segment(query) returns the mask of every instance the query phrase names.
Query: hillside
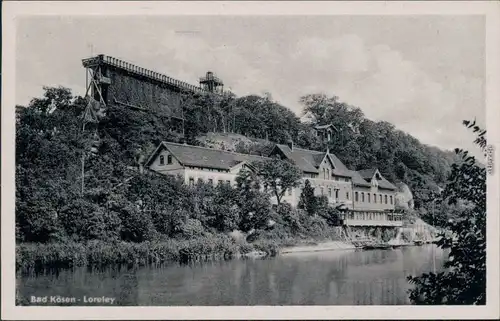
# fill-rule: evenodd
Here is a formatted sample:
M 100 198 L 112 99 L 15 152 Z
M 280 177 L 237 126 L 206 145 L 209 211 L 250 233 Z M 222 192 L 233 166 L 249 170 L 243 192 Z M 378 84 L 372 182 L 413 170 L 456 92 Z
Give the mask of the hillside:
M 255 154 L 267 154 L 275 143 L 285 143 L 291 139 L 302 148 L 321 150 L 327 149 L 291 111 L 266 97 L 251 96 L 238 98 L 230 96 L 214 99 L 209 96 L 189 96 L 184 99 L 187 117 L 184 128 L 185 138 L 177 131 L 173 129 L 167 116 L 109 105 L 104 116 L 98 123 L 88 123 L 82 135 L 81 118 L 87 102 L 80 97 L 73 97 L 67 88 L 47 88 L 44 97 L 34 99 L 27 108 L 18 108 L 16 134 L 16 211 L 20 216 L 18 220 L 19 236 L 27 240 L 46 240 L 56 237 L 61 230 L 61 216 L 71 220 L 82 215 L 97 215 L 96 222 L 118 219 L 132 221 L 142 216 L 134 210 L 134 200 L 139 201 L 148 193 L 152 199 L 175 203 L 176 194 L 192 197 L 175 182 L 166 181 L 162 178 L 139 178 L 128 170 L 129 166 L 137 167 L 144 162 L 160 141 L 185 142 L 196 145 L 203 145 Z M 355 169 L 378 167 L 384 176 L 393 181 L 406 184 L 411 192 L 415 209 L 422 218 L 431 217 L 442 225 L 455 209 L 442 205 L 431 207 L 432 193 L 445 183 L 455 157 L 451 153 L 423 145 L 416 139 L 384 122 L 374 122 L 365 118 L 360 109 L 321 95 L 313 95 L 302 98 L 305 109 L 313 112 L 322 123 L 332 123 L 341 131 L 328 147 L 349 167 Z M 110 231 L 93 230 L 84 233 L 114 235 L 117 229 L 105 225 Z M 82 194 L 81 160 L 85 151 L 85 187 Z M 145 230 L 135 231 L 134 238 L 145 237 L 153 227 L 144 226 Z M 109 204 L 122 204 L 108 217 Z M 175 215 L 186 214 L 186 209 L 179 208 Z M 158 192 L 154 186 L 163 186 L 164 192 Z M 165 216 L 172 211 L 170 204 L 165 210 Z M 199 220 L 201 214 L 189 214 Z
M 339 132 L 327 146 L 317 138 L 311 130 L 311 126 L 300 123 L 299 119 L 290 111 L 267 97 L 250 96 L 238 98 L 232 97 L 217 103 L 212 103 L 210 108 L 203 107 L 206 97 L 191 98 L 188 108 L 191 112 L 190 117 L 195 118 L 200 122 L 191 122 L 186 129 L 200 143 L 208 146 L 229 148 L 243 152 L 258 153 L 268 150 L 271 143 L 285 143 L 291 139 L 301 148 L 325 151 L 327 147 L 333 152 L 350 168 L 357 170 L 367 168 L 377 167 L 385 177 L 394 182 L 406 184 L 412 192 L 416 209 L 425 207 L 433 192 L 439 191 L 443 186 L 451 170 L 451 165 L 459 159 L 453 151 L 445 151 L 423 144 L 417 139 L 387 122 L 375 122 L 365 117 L 361 109 L 340 101 L 338 97 L 329 97 L 319 94 L 305 96 L 300 98 L 305 110 L 311 112 L 320 124 L 333 124 Z M 227 119 L 232 119 L 228 126 L 221 126 Z M 195 116 L 198 114 L 212 115 L 208 117 Z

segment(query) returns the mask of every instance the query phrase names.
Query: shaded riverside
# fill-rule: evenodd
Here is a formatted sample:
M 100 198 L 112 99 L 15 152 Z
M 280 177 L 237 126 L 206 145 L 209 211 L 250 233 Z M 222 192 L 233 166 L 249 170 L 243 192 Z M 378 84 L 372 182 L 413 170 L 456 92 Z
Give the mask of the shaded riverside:
M 365 251 L 342 251 L 314 252 L 282 255 L 271 260 L 240 260 L 200 262 L 187 265 L 171 264 L 167 266 L 152 265 L 139 267 L 115 266 L 105 270 L 80 268 L 52 273 L 18 277 L 18 288 L 20 304 L 34 304 L 29 301 L 30 296 L 44 296 L 51 295 L 56 287 L 58 295 L 79 298 L 85 295 L 113 297 L 117 305 L 136 306 L 183 306 L 196 304 L 200 306 L 245 305 L 392 305 L 409 304 L 407 290 L 411 288 L 405 277 L 409 275 L 418 275 L 433 269 L 433 257 L 435 257 L 437 270 L 440 270 L 447 254 L 431 245 L 418 247 L 408 247 L 390 251 L 383 250 Z
M 398 236 L 398 228 L 419 214 L 410 209 L 403 213 L 395 211 L 397 203 L 397 189 L 379 169 L 345 165 L 328 147 L 340 140 L 337 126 L 322 120 L 314 124 L 300 124 L 298 118 L 276 104 L 271 105 L 284 114 L 276 118 L 270 131 L 275 142 L 269 152 L 256 155 L 196 146 L 196 136 L 208 132 L 208 122 L 219 122 L 210 118 L 208 106 L 222 104 L 213 100 L 227 98 L 222 91 L 223 82 L 209 72 L 200 82 L 200 86 L 194 86 L 108 56 L 101 55 L 83 61 L 88 77 L 88 97 L 75 99 L 64 89 L 48 89 L 44 98 L 33 100 L 29 107 L 18 111 L 16 190 L 16 207 L 18 240 L 16 265 L 20 271 L 31 271 L 49 267 L 104 266 L 115 264 L 145 264 L 233 258 L 242 255 L 275 255 L 284 247 L 316 244 L 326 241 L 340 241 L 350 243 L 359 238 L 387 242 Z M 281 205 L 266 192 L 266 186 L 247 190 L 238 181 L 242 170 L 256 173 L 254 162 L 286 162 L 300 170 L 300 184 L 285 191 Z M 228 122 L 214 129 L 248 131 L 243 125 L 250 122 L 243 118 L 240 122 Z M 242 111 L 249 110 L 264 100 L 244 97 Z M 202 108 L 204 118 L 193 119 L 189 110 Z M 293 125 L 307 133 L 302 136 L 294 134 Z M 186 134 L 178 141 L 172 132 Z M 85 126 L 82 134 L 81 118 L 83 113 Z M 400 157 L 413 160 L 407 152 Z M 175 142 L 160 142 L 168 138 Z M 210 94 L 202 97 L 193 94 Z

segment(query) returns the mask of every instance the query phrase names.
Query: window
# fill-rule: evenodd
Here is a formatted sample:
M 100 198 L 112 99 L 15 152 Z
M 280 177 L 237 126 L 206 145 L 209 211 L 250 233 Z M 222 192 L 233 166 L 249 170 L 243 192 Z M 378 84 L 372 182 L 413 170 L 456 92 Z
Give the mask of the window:
M 369 204 L 371 201 L 371 194 L 369 193 L 367 193 L 367 200 Z
M 288 191 L 288 195 L 291 196 L 292 194 L 292 188 L 289 188 Z
M 328 197 L 332 197 L 332 190 L 330 187 L 328 190 Z
M 390 204 L 393 204 L 393 196 L 390 196 Z
M 375 193 L 373 194 L 374 202 L 375 203 L 377 203 L 377 198 Z
M 358 192 L 355 192 L 355 201 L 358 202 L 359 200 L 358 196 Z
M 208 183 L 213 186 L 213 179 L 208 179 Z
M 327 171 L 326 179 L 330 179 L 330 171 L 328 168 Z
M 231 185 L 231 181 L 230 180 L 226 180 L 226 184 L 230 186 Z
M 323 178 L 326 179 L 326 170 L 327 169 L 323 168 Z
M 349 192 L 346 192 L 346 199 L 349 200 Z
M 172 164 L 172 155 L 168 155 L 167 158 L 167 163 L 168 165 Z
M 335 197 L 338 201 L 339 197 L 339 191 L 337 188 L 335 191 Z
M 339 177 L 335 177 L 335 181 L 339 181 Z
M 195 178 L 191 177 L 189 179 L 189 186 L 193 186 L 194 184 L 194 179 Z
M 386 194 L 384 198 L 385 198 L 385 204 L 389 203 L 388 202 L 388 198 Z
M 321 194 L 322 195 L 324 195 L 324 188 L 322 187 L 320 188 Z
M 203 179 L 202 178 L 198 178 L 198 184 L 202 184 L 203 183 Z
M 379 197 L 380 202 L 382 205 L 382 194 L 380 194 Z
M 160 165 L 164 165 L 164 157 L 162 154 L 159 159 Z
M 361 194 L 361 202 L 365 202 L 365 195 L 363 191 Z
M 223 184 L 223 180 L 218 180 L 218 184 L 221 185 Z

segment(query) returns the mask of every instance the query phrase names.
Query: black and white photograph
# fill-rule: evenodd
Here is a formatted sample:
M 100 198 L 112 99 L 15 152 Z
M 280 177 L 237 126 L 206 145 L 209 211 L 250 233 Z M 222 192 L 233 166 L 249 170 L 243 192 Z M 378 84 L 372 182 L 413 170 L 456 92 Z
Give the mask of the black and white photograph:
M 71 3 L 32 2 L 6 5 L 2 20 L 15 30 L 3 28 L 2 123 L 2 301 L 12 302 L 12 309 L 31 311 L 37 307 L 76 307 L 95 308 L 144 307 L 136 312 L 121 311 L 124 318 L 148 318 L 147 307 L 180 308 L 290 307 L 288 318 L 304 316 L 297 308 L 328 308 L 330 318 L 340 318 L 341 308 L 360 310 L 383 306 L 385 318 L 419 317 L 411 312 L 393 312 L 396 308 L 454 306 L 484 309 L 470 315 L 498 317 L 498 166 L 495 162 L 500 100 L 493 88 L 499 88 L 499 35 L 491 30 L 499 26 L 500 7 L 494 2 L 460 2 L 424 10 L 424 3 L 414 3 L 415 12 L 404 4 L 352 3 L 352 10 L 327 2 L 238 3 L 220 2 L 162 3 Z M 227 318 L 251 318 L 251 314 L 229 310 Z M 63 314 L 82 318 L 87 310 L 67 310 Z M 46 317 L 63 318 L 57 311 Z M 375 317 L 373 310 L 365 318 Z

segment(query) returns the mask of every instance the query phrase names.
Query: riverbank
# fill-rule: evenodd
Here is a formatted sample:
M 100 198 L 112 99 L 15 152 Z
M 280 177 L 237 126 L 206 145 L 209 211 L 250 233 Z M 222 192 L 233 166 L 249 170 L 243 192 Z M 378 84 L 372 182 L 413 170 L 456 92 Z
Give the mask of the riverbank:
M 213 237 L 203 237 L 191 240 L 170 240 L 158 242 L 146 242 L 138 243 L 93 241 L 85 243 L 79 243 L 73 242 L 40 244 L 42 243 L 22 243 L 16 246 L 16 270 L 22 273 L 28 273 L 51 268 L 96 267 L 101 267 L 124 264 L 133 265 L 162 264 L 163 263 L 229 259 L 236 256 L 250 256 L 256 253 L 263 253 L 267 255 L 274 255 L 278 252 L 277 245 L 272 242 L 261 241 L 250 244 L 246 243 L 238 244 L 229 237 L 223 236 L 215 236 Z
M 132 265 L 165 264 L 177 262 L 182 263 L 216 260 L 225 260 L 244 257 L 252 258 L 310 252 L 354 250 L 361 247 L 352 242 L 327 239 L 321 240 L 309 240 L 300 238 L 291 238 L 283 240 L 257 240 L 252 243 L 237 241 L 227 235 L 220 235 L 187 240 L 171 240 L 156 242 L 145 242 L 139 243 L 92 241 L 85 243 L 72 242 L 43 244 L 39 243 L 22 243 L 16 246 L 16 270 L 21 273 L 31 273 L 53 268 L 60 269 L 79 267 L 104 267 L 116 265 Z
M 338 241 L 326 241 L 315 244 L 307 245 L 300 245 L 285 247 L 280 250 L 280 254 L 300 253 L 305 252 L 314 252 L 327 251 L 350 250 L 355 250 L 356 246 L 350 242 Z
M 355 249 L 354 245 L 347 242 L 327 240 L 322 241 L 299 239 L 272 240 L 264 239 L 255 241 L 251 243 L 236 241 L 230 237 L 223 235 L 218 236 L 204 237 L 191 240 L 171 240 L 156 242 L 145 242 L 139 243 L 92 241 L 85 243 L 70 242 L 62 243 L 21 243 L 16 246 L 16 270 L 21 273 L 31 273 L 51 268 L 98 267 L 103 267 L 115 265 L 136 265 L 161 264 L 177 262 L 182 263 L 213 260 L 225 260 L 244 257 L 250 258 L 272 256 L 289 253 Z
M 253 260 L 241 259 L 186 265 L 172 264 L 143 266 L 131 268 L 115 266 L 103 270 L 82 268 L 62 270 L 55 273 L 42 273 L 35 275 L 18 275 L 16 283 L 18 298 L 18 305 L 36 305 L 30 302 L 31 296 L 43 297 L 53 295 L 54 289 L 62 289 L 61 295 L 83 298 L 84 295 L 114 297 L 118 306 L 184 306 L 188 305 L 209 306 L 304 305 L 305 301 L 308 305 L 405 305 L 410 304 L 407 292 L 411 287 L 406 278 L 407 275 L 419 275 L 433 271 L 433 258 L 435 257 L 436 272 L 440 272 L 448 253 L 430 246 L 423 246 L 394 251 L 377 250 L 367 251 L 346 250 L 279 255 L 271 260 Z M 331 291 L 324 291 L 327 284 Z M 76 304 L 83 307 L 83 301 Z

